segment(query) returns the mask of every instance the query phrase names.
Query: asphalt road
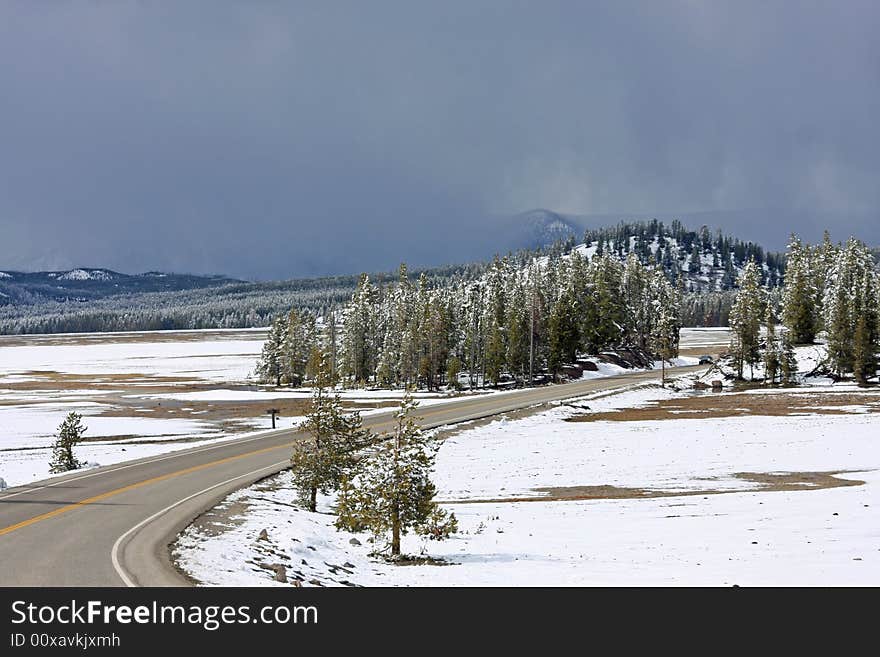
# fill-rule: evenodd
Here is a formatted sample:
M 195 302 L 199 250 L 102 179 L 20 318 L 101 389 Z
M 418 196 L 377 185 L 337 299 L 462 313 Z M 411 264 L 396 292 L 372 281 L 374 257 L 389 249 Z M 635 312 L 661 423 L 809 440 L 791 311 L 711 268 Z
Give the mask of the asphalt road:
M 0 494 L 0 586 L 185 586 L 191 583 L 172 566 L 168 547 L 190 522 L 232 492 L 287 467 L 291 443 L 303 435 L 294 429 L 281 429 L 254 436 L 95 469 L 9 489 Z M 418 410 L 425 428 L 477 419 L 551 401 L 629 386 L 633 383 L 658 379 L 660 373 L 651 371 L 581 382 L 457 399 Z M 364 424 L 378 431 L 390 428 L 394 411 L 364 417 Z M 697 366 L 668 369 L 669 374 L 682 374 L 704 370 Z

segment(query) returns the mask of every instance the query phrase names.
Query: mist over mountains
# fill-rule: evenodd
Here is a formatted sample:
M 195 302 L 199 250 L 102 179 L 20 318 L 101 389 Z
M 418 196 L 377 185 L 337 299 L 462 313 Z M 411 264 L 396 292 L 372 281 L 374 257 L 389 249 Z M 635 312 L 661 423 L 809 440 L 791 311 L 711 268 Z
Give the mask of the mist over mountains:
M 156 272 L 130 275 L 105 268 L 77 268 L 44 272 L 20 272 L 0 269 L 0 333 L 41 333 L 251 327 L 267 325 L 276 315 L 297 307 L 322 316 L 348 300 L 358 283 L 358 274 L 293 278 L 270 282 L 249 282 L 228 277 Z M 485 236 L 483 245 L 475 239 L 469 244 L 476 256 L 455 264 L 424 268 L 411 265 L 413 254 L 401 253 L 393 266 L 369 274 L 372 281 L 380 286 L 397 279 L 396 264 L 407 262 L 412 280 L 424 275 L 429 286 L 444 286 L 457 281 L 471 281 L 485 272 L 494 255 L 508 256 L 521 267 L 534 257 L 577 250 L 589 258 L 603 251 L 622 260 L 634 254 L 643 265 L 657 264 L 671 282 L 681 283 L 685 291 L 695 295 L 720 292 L 728 295 L 747 261 L 753 259 L 760 265 L 764 282 L 771 287 L 778 285 L 784 274 L 784 257 L 757 244 L 702 227 L 694 229 L 676 221 L 620 222 L 606 227 L 585 229 L 578 219 L 538 209 L 500 222 L 492 238 Z
M 876 248 L 880 246 L 880 214 L 809 212 L 775 209 L 740 210 L 723 212 L 628 214 L 573 214 L 538 208 L 511 216 L 494 216 L 475 221 L 465 228 L 451 227 L 444 235 L 434 234 L 424 241 L 413 235 L 416 246 L 410 250 L 379 248 L 377 254 L 365 258 L 359 250 L 340 247 L 346 236 L 339 236 L 314 244 L 314 255 L 308 259 L 292 257 L 276 261 L 271 248 L 267 249 L 265 271 L 278 273 L 272 276 L 242 274 L 254 267 L 242 261 L 254 255 L 245 248 L 229 257 L 225 269 L 205 270 L 205 261 L 198 259 L 179 267 L 143 273 L 121 273 L 108 262 L 88 262 L 86 267 L 36 272 L 0 261 L 0 304 L 16 298 L 24 301 L 28 291 L 47 298 L 86 300 L 115 294 L 195 289 L 245 281 L 274 281 L 356 275 L 362 271 L 391 272 L 403 260 L 414 268 L 429 268 L 486 260 L 497 254 L 539 249 L 572 238 L 579 243 L 586 231 L 615 226 L 622 222 L 679 221 L 693 231 L 705 226 L 713 233 L 718 231 L 760 246 L 769 252 L 784 251 L 793 231 L 807 242 L 819 242 L 827 229 L 834 241 L 844 241 L 852 235 Z M 376 245 L 370 242 L 366 247 L 372 251 Z M 14 284 L 18 295 L 10 291 Z
M 571 235 L 579 241 L 586 230 L 613 226 L 623 221 L 678 220 L 695 231 L 704 226 L 760 245 L 771 252 L 784 250 L 791 232 L 797 232 L 805 241 L 818 242 L 827 228 L 835 241 L 842 241 L 853 235 L 873 246 L 880 246 L 880 214 L 809 212 L 767 209 L 722 212 L 574 214 L 539 208 L 513 215 L 478 216 L 469 222 L 439 217 L 426 224 L 416 219 L 391 235 L 381 226 L 360 225 L 356 232 L 324 231 L 321 220 L 295 217 L 280 227 L 262 230 L 258 221 L 246 235 L 238 226 L 217 226 L 217 231 L 227 233 L 228 246 L 212 245 L 207 238 L 184 229 L 167 235 L 167 247 L 154 249 L 136 233 L 130 234 L 118 249 L 87 246 L 74 239 L 61 246 L 48 244 L 41 258 L 29 259 L 21 252 L 0 257 L 0 271 L 67 271 L 79 268 L 100 268 L 133 274 L 152 270 L 227 277 L 240 280 L 263 281 L 358 274 L 363 271 L 392 271 L 402 259 L 413 267 L 422 268 L 481 260 L 521 249 L 533 249 Z

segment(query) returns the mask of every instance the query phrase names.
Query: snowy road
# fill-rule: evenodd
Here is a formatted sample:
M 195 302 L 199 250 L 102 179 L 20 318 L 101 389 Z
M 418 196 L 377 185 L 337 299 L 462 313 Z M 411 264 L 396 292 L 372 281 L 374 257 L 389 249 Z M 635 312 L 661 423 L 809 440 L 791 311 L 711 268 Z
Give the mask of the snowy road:
M 190 521 L 234 491 L 285 467 L 291 442 L 300 436 L 295 430 L 285 429 L 77 473 L 7 490 L 0 494 L 0 552 L 3 556 L 0 586 L 37 586 L 188 585 L 188 581 L 171 565 L 168 546 Z M 425 426 L 433 427 L 481 418 L 554 400 L 572 398 L 599 391 L 617 389 L 656 379 L 659 373 L 647 371 L 606 378 L 438 403 L 421 411 Z M 378 431 L 389 427 L 393 413 L 383 412 L 365 417 L 365 424 Z M 705 367 L 681 367 L 673 371 L 683 374 L 699 371 Z

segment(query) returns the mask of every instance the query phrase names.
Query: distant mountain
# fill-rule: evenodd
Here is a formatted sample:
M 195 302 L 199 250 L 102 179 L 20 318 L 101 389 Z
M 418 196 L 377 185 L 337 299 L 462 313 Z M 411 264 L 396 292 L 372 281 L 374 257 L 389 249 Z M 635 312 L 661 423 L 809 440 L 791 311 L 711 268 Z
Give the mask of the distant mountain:
M 267 282 L 246 282 L 220 276 L 198 276 L 153 272 L 129 276 L 107 269 L 81 268 L 67 271 L 28 273 L 0 271 L 0 334 L 253 327 L 268 325 L 274 316 L 295 307 L 323 315 L 347 301 L 357 285 L 357 274 Z M 577 250 L 590 259 L 600 251 L 624 259 L 633 254 L 645 264 L 654 263 L 662 267 L 667 277 L 691 293 L 688 314 L 694 324 L 723 322 L 737 279 L 747 261 L 753 258 L 760 264 L 767 285 L 772 287 L 780 283 L 784 272 L 784 256 L 704 227 L 692 231 L 677 220 L 620 222 L 601 228 L 583 230 L 571 217 L 541 209 L 504 219 L 495 232 L 495 249 L 486 253 L 512 254 L 514 264 L 522 266 L 535 256 Z M 414 280 L 422 273 L 430 286 L 443 285 L 452 280 L 474 280 L 487 270 L 489 257 L 481 257 L 467 264 L 408 270 Z M 397 280 L 397 271 L 369 274 L 372 281 L 381 285 Z M 711 298 L 714 305 L 709 309 L 701 299 Z
M 623 260 L 632 253 L 644 264 L 653 263 L 661 267 L 671 281 L 681 282 L 683 289 L 697 293 L 734 290 L 747 262 L 754 260 L 761 270 L 763 283 L 772 288 L 781 284 L 785 270 L 785 257 L 782 253 L 766 251 L 761 245 L 731 237 L 718 230 L 713 232 L 703 225 L 698 231 L 689 229 L 676 219 L 667 224 L 655 219 L 648 222 L 622 222 L 615 226 L 599 229 L 588 229 L 584 235 L 584 244 L 578 247 L 589 258 L 599 252 L 611 253 Z
M 586 241 L 579 249 L 590 258 L 598 251 L 614 253 L 623 260 L 632 252 L 646 265 L 652 260 L 664 269 L 669 279 L 675 281 L 683 276 L 685 289 L 695 292 L 732 290 L 746 262 L 753 258 L 762 266 L 766 283 L 773 287 L 779 283 L 784 272 L 784 258 L 781 254 L 766 250 L 763 245 L 729 236 L 719 229 L 712 230 L 707 224 L 692 224 L 686 229 L 684 222 L 674 218 L 668 221 L 655 218 L 618 218 L 602 215 L 603 223 L 598 223 L 597 216 L 568 215 L 544 209 L 537 209 L 493 222 L 494 248 L 491 252 L 501 254 L 525 250 L 532 251 L 556 248 L 572 248 Z
M 516 215 L 508 220 L 509 224 L 508 230 L 504 234 L 509 250 L 535 250 L 572 238 L 579 240 L 583 237 L 584 227 L 576 223 L 564 215 L 544 209 L 538 209 Z
M 47 301 L 83 303 L 120 295 L 155 292 L 165 292 L 200 289 L 215 287 L 240 281 L 222 276 L 203 276 L 154 272 L 133 275 L 125 274 L 106 269 L 78 268 L 66 271 L 28 272 L 0 271 L 0 305 L 11 304 L 33 304 Z
M 597 229 L 614 225 L 620 222 L 649 222 L 655 219 L 670 224 L 674 219 L 698 231 L 703 225 L 713 232 L 721 230 L 728 234 L 734 234 L 743 240 L 759 243 L 768 250 L 782 251 L 786 248 L 790 235 L 795 232 L 806 242 L 816 243 L 821 241 L 825 230 L 829 231 L 834 242 L 843 241 L 854 236 L 870 244 L 880 242 L 880 211 L 858 213 L 809 210 L 795 210 L 783 208 L 755 208 L 736 210 L 689 212 L 626 213 L 589 214 L 557 214 L 560 218 L 573 225 L 580 227 L 582 235 L 584 229 Z

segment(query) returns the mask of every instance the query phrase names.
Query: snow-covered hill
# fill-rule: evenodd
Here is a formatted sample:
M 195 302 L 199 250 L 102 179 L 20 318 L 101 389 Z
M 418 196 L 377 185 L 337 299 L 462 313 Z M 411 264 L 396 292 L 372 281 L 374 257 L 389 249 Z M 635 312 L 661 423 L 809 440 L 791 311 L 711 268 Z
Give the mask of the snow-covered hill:
M 747 262 L 754 258 L 764 271 L 764 283 L 771 287 L 780 284 L 784 270 L 784 257 L 780 254 L 767 251 L 760 245 L 711 230 L 705 225 L 697 229 L 685 227 L 678 219 L 666 222 L 655 219 L 622 221 L 600 228 L 587 228 L 583 217 L 559 213 L 544 209 L 536 209 L 507 219 L 497 226 L 495 241 L 496 252 L 502 254 L 510 251 L 544 249 L 576 249 L 589 258 L 598 253 L 616 253 L 621 260 L 634 252 L 645 265 L 652 261 L 662 266 L 670 280 L 684 279 L 684 289 L 694 292 L 708 292 L 734 289 L 738 278 Z
M 97 281 L 105 281 L 112 280 L 118 276 L 115 274 L 102 269 L 74 269 L 54 276 L 57 280 L 80 281 L 94 280 Z
M 54 302 L 75 302 L 81 304 L 119 295 L 150 292 L 163 292 L 199 289 L 237 282 L 229 278 L 218 276 L 201 276 L 152 272 L 145 274 L 129 275 L 102 268 L 76 268 L 71 270 L 32 272 L 0 271 L 0 304 L 31 306 Z

